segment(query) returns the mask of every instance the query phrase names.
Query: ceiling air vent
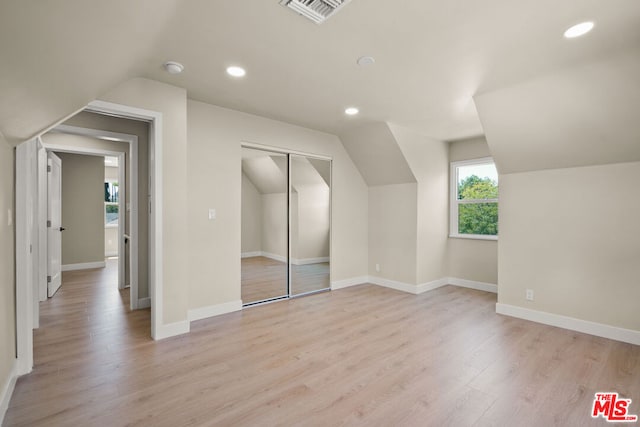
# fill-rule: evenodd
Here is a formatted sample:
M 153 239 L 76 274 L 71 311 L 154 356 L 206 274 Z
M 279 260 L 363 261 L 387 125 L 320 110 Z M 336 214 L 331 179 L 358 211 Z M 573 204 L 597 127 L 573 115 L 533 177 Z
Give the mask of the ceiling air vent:
M 351 0 L 281 0 L 279 3 L 289 8 L 318 24 L 323 22 L 337 11 L 343 6 Z

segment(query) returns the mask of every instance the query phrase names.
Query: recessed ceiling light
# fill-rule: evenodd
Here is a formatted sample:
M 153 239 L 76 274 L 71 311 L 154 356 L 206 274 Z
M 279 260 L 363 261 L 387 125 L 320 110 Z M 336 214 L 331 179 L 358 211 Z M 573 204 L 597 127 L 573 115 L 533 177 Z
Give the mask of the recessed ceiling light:
M 357 63 L 358 65 L 363 66 L 371 65 L 375 63 L 375 58 L 371 56 L 363 56 L 359 58 L 358 57 Z
M 226 69 L 226 70 L 228 74 L 234 77 L 242 77 L 246 75 L 246 71 L 242 67 L 236 66 L 231 66 Z
M 575 25 L 571 27 L 564 32 L 564 38 L 574 38 L 579 37 L 586 34 L 591 31 L 594 27 L 594 22 L 590 21 L 586 21 L 588 22 L 583 22 Z
M 165 69 L 168 73 L 173 74 L 179 74 L 184 70 L 184 66 L 181 64 L 177 62 L 173 61 L 169 61 L 164 64 Z
M 350 107 L 345 109 L 345 114 L 352 116 L 357 114 L 359 113 L 359 109 L 355 107 Z

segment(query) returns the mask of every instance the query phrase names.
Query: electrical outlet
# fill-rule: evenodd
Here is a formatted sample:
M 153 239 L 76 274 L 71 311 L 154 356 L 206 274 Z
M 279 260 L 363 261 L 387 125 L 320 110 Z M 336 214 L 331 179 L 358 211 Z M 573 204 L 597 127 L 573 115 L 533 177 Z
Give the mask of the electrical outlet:
M 375 268 L 376 272 L 380 272 L 380 265 L 376 263 L 375 266 Z
M 531 301 L 535 300 L 534 299 L 534 291 L 531 289 L 526 289 L 526 293 L 525 296 L 526 300 Z

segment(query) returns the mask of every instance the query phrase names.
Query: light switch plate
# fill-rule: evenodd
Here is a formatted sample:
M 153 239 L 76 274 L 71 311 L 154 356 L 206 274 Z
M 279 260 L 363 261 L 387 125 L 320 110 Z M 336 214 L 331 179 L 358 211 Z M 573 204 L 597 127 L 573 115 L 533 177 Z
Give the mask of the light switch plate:
M 215 220 L 216 218 L 216 209 L 209 209 L 208 216 L 209 220 Z

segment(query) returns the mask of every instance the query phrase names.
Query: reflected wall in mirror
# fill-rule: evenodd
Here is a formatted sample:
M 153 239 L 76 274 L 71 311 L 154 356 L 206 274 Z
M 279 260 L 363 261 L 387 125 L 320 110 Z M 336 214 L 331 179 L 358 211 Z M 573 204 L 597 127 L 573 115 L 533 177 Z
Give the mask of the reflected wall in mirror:
M 241 296 L 244 305 L 288 296 L 288 219 L 287 212 L 288 168 L 287 155 L 284 154 L 242 147 L 242 164 L 241 249 L 242 253 L 241 266 Z
M 331 161 L 291 154 L 290 159 L 291 176 L 290 195 L 290 243 L 291 247 L 290 286 L 291 295 L 295 296 L 323 290 L 330 288 L 330 212 L 331 190 Z

